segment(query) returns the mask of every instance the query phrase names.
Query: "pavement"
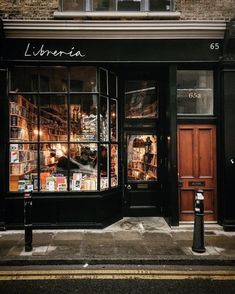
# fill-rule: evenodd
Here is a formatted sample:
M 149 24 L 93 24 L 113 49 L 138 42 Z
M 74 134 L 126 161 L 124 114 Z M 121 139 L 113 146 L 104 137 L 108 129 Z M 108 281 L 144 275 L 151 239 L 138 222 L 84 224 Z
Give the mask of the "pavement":
M 155 217 L 145 217 L 137 218 L 133 217 L 131 218 L 125 218 L 106 228 L 101 230 L 33 230 L 33 250 L 29 252 L 25 252 L 24 230 L 12 230 L 0 232 L 0 266 L 35 265 L 62 265 L 79 264 L 86 268 L 88 265 L 103 264 L 135 264 L 168 265 L 222 265 L 235 266 L 235 232 L 225 232 L 222 227 L 216 224 L 204 224 L 204 237 L 205 253 L 197 253 L 192 251 L 193 237 L 193 224 L 181 225 L 178 227 L 169 227 L 163 218 Z

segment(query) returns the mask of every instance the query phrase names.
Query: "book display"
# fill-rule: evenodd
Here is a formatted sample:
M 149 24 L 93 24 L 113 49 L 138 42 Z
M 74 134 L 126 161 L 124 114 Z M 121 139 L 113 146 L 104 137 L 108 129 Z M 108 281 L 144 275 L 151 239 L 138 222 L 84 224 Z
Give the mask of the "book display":
M 116 144 L 112 144 L 111 147 L 111 187 L 114 187 L 118 186 L 118 145 Z
M 157 180 L 157 137 L 153 135 L 130 135 L 128 139 L 128 180 L 139 180 L 148 181 Z
M 35 105 L 33 103 L 26 99 L 21 95 L 16 95 L 11 97 L 10 106 L 9 104 L 10 112 L 10 141 L 32 141 L 36 140 L 36 134 L 35 130 L 37 127 L 37 109 Z
M 33 177 L 33 173 L 35 172 L 37 164 L 37 153 L 36 149 L 35 144 L 31 144 L 13 143 L 15 144 L 10 144 L 10 155 L 9 153 L 10 161 L 10 191 L 16 191 L 21 190 L 21 191 L 27 188 L 30 189 L 26 186 L 33 184 L 34 180 Z
M 27 71 L 27 77 L 21 77 L 11 74 L 11 90 L 9 94 L 9 192 L 23 192 L 27 189 L 39 192 L 92 191 L 103 190 L 118 186 L 118 145 L 117 140 L 118 136 L 117 115 L 118 101 L 115 95 L 110 98 L 107 87 L 101 97 L 97 91 L 97 75 L 96 68 L 81 67 L 82 71 L 79 72 L 79 67 L 69 73 L 66 68 L 46 67 L 39 70 L 31 66 Z M 107 86 L 109 73 L 102 70 L 105 74 L 100 74 L 100 83 Z M 69 75 L 73 79 L 68 83 Z M 15 72 L 20 73 L 20 66 Z
M 72 95 L 70 99 L 71 102 L 70 107 L 70 130 L 71 128 L 70 135 L 70 141 L 93 141 L 97 140 L 97 95 Z

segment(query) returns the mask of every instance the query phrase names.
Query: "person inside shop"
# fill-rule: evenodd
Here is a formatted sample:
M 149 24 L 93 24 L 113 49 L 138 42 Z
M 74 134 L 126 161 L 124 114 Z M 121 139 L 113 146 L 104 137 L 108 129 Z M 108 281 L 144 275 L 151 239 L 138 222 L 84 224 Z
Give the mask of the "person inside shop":
M 97 162 L 97 154 L 96 150 L 92 150 L 87 146 L 86 146 L 81 149 L 81 154 L 77 154 L 75 157 L 78 162 L 83 165 L 90 165 L 93 169 L 96 166 Z
M 68 163 L 71 170 L 72 169 L 80 169 L 80 165 L 75 159 L 76 154 L 76 150 L 74 149 L 70 149 L 70 155 L 69 160 L 66 154 L 64 154 L 58 158 L 57 165 L 57 169 L 67 170 L 68 168 Z

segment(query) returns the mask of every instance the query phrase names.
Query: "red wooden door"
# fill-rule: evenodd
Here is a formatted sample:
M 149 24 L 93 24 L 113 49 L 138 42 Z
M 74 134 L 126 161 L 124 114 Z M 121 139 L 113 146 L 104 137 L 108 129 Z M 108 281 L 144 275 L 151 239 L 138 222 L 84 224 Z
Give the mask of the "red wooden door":
M 178 125 L 178 167 L 179 189 L 179 207 L 180 221 L 192 221 L 194 218 L 194 205 L 195 191 L 201 188 L 204 192 L 204 205 L 205 221 L 216 221 L 217 217 L 217 209 L 216 205 L 217 193 L 216 166 L 216 129 L 214 125 Z

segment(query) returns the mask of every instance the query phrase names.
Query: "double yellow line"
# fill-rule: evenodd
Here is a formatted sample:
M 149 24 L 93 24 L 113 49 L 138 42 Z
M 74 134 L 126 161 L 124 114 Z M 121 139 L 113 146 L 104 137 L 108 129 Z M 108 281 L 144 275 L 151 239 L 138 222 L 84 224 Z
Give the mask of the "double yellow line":
M 97 270 L 92 270 L 86 269 L 88 270 L 34 270 L 0 271 L 0 281 L 12 280 L 108 280 L 112 279 L 119 280 L 129 280 L 133 279 L 148 280 L 177 280 L 196 279 L 219 280 L 235 280 L 235 270 L 230 270 L 228 271 L 224 270 L 212 271 L 214 270 L 205 271 L 193 270 L 195 271 L 172 270 L 114 270 L 107 269 Z

